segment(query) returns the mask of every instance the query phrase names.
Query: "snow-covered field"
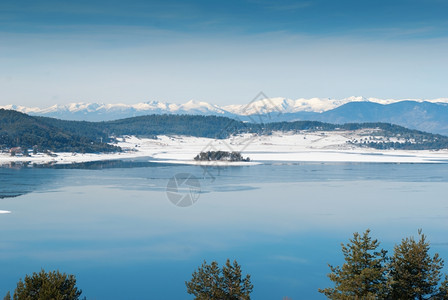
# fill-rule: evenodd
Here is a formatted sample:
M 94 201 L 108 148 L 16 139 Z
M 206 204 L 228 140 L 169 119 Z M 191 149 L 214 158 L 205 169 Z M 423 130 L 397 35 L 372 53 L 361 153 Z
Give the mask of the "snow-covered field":
M 31 157 L 12 157 L 8 154 L 0 154 L 0 164 L 7 164 L 13 162 L 28 162 L 40 164 L 50 163 L 65 164 L 105 160 L 128 159 L 143 157 L 149 157 L 150 161 L 177 163 L 202 164 L 193 160 L 196 155 L 202 151 L 240 151 L 244 157 L 249 157 L 252 162 L 218 162 L 222 164 L 244 165 L 260 163 L 267 161 L 327 162 L 376 162 L 399 163 L 448 163 L 448 150 L 430 151 L 378 150 L 358 147 L 348 144 L 347 141 L 367 137 L 351 132 L 319 132 L 285 133 L 277 132 L 270 135 L 261 136 L 250 134 L 239 135 L 223 140 L 182 136 L 160 136 L 156 139 L 142 139 L 132 136 L 119 139 L 118 146 L 122 147 L 125 151 L 121 153 L 109 154 L 89 154 L 57 153 L 56 158 L 43 154 L 31 155 Z M 203 164 L 219 164 L 215 162 L 202 162 Z

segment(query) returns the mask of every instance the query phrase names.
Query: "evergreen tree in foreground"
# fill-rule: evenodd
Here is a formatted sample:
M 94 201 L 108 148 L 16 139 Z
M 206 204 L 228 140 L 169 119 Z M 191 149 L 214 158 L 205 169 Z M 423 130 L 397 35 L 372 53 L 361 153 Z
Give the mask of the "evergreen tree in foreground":
M 444 280 L 441 284 L 439 288 L 439 294 L 435 298 L 439 300 L 445 299 L 444 300 L 448 299 L 448 275 L 445 275 L 445 279 Z
M 342 244 L 342 251 L 344 256 L 345 262 L 342 267 L 329 265 L 331 272 L 328 276 L 335 284 L 334 288 L 319 289 L 319 292 L 323 293 L 330 299 L 372 299 L 385 298 L 387 291 L 386 268 L 385 266 L 387 258 L 387 251 L 378 249 L 380 244 L 377 240 L 373 240 L 369 235 L 371 230 L 367 230 L 361 235 L 355 232 L 352 240 L 346 245 Z
M 233 300 L 250 300 L 250 294 L 253 290 L 253 286 L 250 280 L 250 275 L 246 275 L 243 279 L 240 265 L 235 260 L 232 265 L 229 259 L 227 259 L 226 264 L 220 269 L 217 262 L 213 261 L 210 265 L 205 262 L 192 275 L 192 279 L 186 283 L 188 293 L 194 295 L 196 300 L 208 300 L 212 299 Z
M 439 299 L 447 299 L 446 295 L 446 281 L 444 282 L 445 286 L 441 285 L 440 290 L 438 287 L 439 283 L 442 278 L 441 270 L 444 263 L 437 253 L 433 256 L 429 255 L 430 246 L 426 239 L 425 235 L 419 230 L 419 238 L 417 242 L 413 237 L 403 239 L 401 243 L 394 248 L 394 254 L 391 258 L 389 266 L 390 273 L 391 299 L 435 299 L 435 297 L 443 297 Z M 445 298 L 443 296 L 444 290 L 445 288 Z
M 42 269 L 39 274 L 34 272 L 32 276 L 26 275 L 24 281 L 20 280 L 17 284 L 17 287 L 14 293 L 14 300 L 47 300 L 51 299 L 56 300 L 78 300 L 81 295 L 82 291 L 76 287 L 76 279 L 74 275 L 61 274 L 59 271 L 51 271 L 47 273 Z
M 413 237 L 403 239 L 401 243 L 395 246 L 393 256 L 388 259 L 386 250 L 377 251 L 379 244 L 377 240 L 372 240 L 369 236 L 370 231 L 368 230 L 361 236 L 357 232 L 347 245 L 342 244 L 342 250 L 345 260 L 342 267 L 334 267 L 330 265 L 331 272 L 328 276 L 335 284 L 335 288 L 318 289 L 330 299 L 377 299 L 400 300 L 421 300 L 425 299 L 448 300 L 448 275 L 441 283 L 442 277 L 441 271 L 444 263 L 438 254 L 431 256 L 429 252 L 430 246 L 420 229 L 418 241 Z

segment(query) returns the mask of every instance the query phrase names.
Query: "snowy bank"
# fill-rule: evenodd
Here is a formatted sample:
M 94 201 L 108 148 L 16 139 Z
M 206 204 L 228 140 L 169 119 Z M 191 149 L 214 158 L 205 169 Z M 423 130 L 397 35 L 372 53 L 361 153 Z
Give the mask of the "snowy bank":
M 56 158 L 43 154 L 32 155 L 28 157 L 14 157 L 7 154 L 0 154 L 0 164 L 7 164 L 13 162 L 27 162 L 39 164 L 66 164 L 110 160 L 116 160 L 149 157 L 155 162 L 205 165 L 249 165 L 271 161 L 320 162 L 366 162 L 389 163 L 448 163 L 448 150 L 431 151 L 427 150 L 410 151 L 406 150 L 379 150 L 354 146 L 348 143 L 352 139 L 367 138 L 363 136 L 356 136 L 356 133 L 336 131 L 338 132 L 312 132 L 286 133 L 276 132 L 270 135 L 243 134 L 220 140 L 185 136 L 159 136 L 155 139 L 143 139 L 132 136 L 127 136 L 119 139 L 118 145 L 125 151 L 121 153 L 97 154 L 57 153 Z M 249 157 L 252 162 L 202 162 L 192 160 L 201 151 L 219 151 L 238 151 Z

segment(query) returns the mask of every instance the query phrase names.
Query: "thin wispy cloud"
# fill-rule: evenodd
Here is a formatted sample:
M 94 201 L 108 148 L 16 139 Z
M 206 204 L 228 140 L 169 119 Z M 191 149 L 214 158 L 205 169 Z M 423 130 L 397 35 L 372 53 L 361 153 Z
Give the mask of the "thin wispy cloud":
M 300 10 L 306 8 L 307 8 L 313 5 L 313 2 L 309 1 L 306 1 L 302 2 L 290 3 L 288 4 L 278 3 L 275 5 L 270 4 L 265 6 L 268 9 L 276 11 L 291 11 Z

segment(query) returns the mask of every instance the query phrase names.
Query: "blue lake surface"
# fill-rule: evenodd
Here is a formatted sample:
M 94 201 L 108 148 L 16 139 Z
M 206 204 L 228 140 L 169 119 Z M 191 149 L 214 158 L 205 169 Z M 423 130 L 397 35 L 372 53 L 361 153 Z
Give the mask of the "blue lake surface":
M 0 296 L 13 291 L 18 280 L 35 271 L 56 269 L 76 275 L 79 285 L 87 299 L 193 299 L 186 293 L 185 282 L 202 262 L 216 260 L 222 265 L 228 257 L 241 263 L 244 273 L 250 273 L 254 286 L 253 299 L 325 299 L 316 290 L 332 285 L 325 275 L 329 272 L 328 264 L 339 265 L 344 263 L 339 244 L 347 242 L 355 231 L 361 232 L 369 228 L 388 251 L 405 236 L 416 235 L 420 227 L 431 242 L 433 253 L 437 252 L 448 262 L 448 164 L 269 163 L 262 165 L 238 167 L 203 168 L 196 166 L 159 164 L 140 162 L 111 162 L 87 164 L 69 168 L 0 168 L 0 210 L 9 210 L 12 214 L 0 214 Z M 177 174 L 194 174 L 201 187 L 191 193 L 198 201 L 189 207 L 178 207 L 167 198 L 166 188 L 169 180 Z M 178 190 L 179 195 L 186 195 L 191 191 L 187 188 Z

